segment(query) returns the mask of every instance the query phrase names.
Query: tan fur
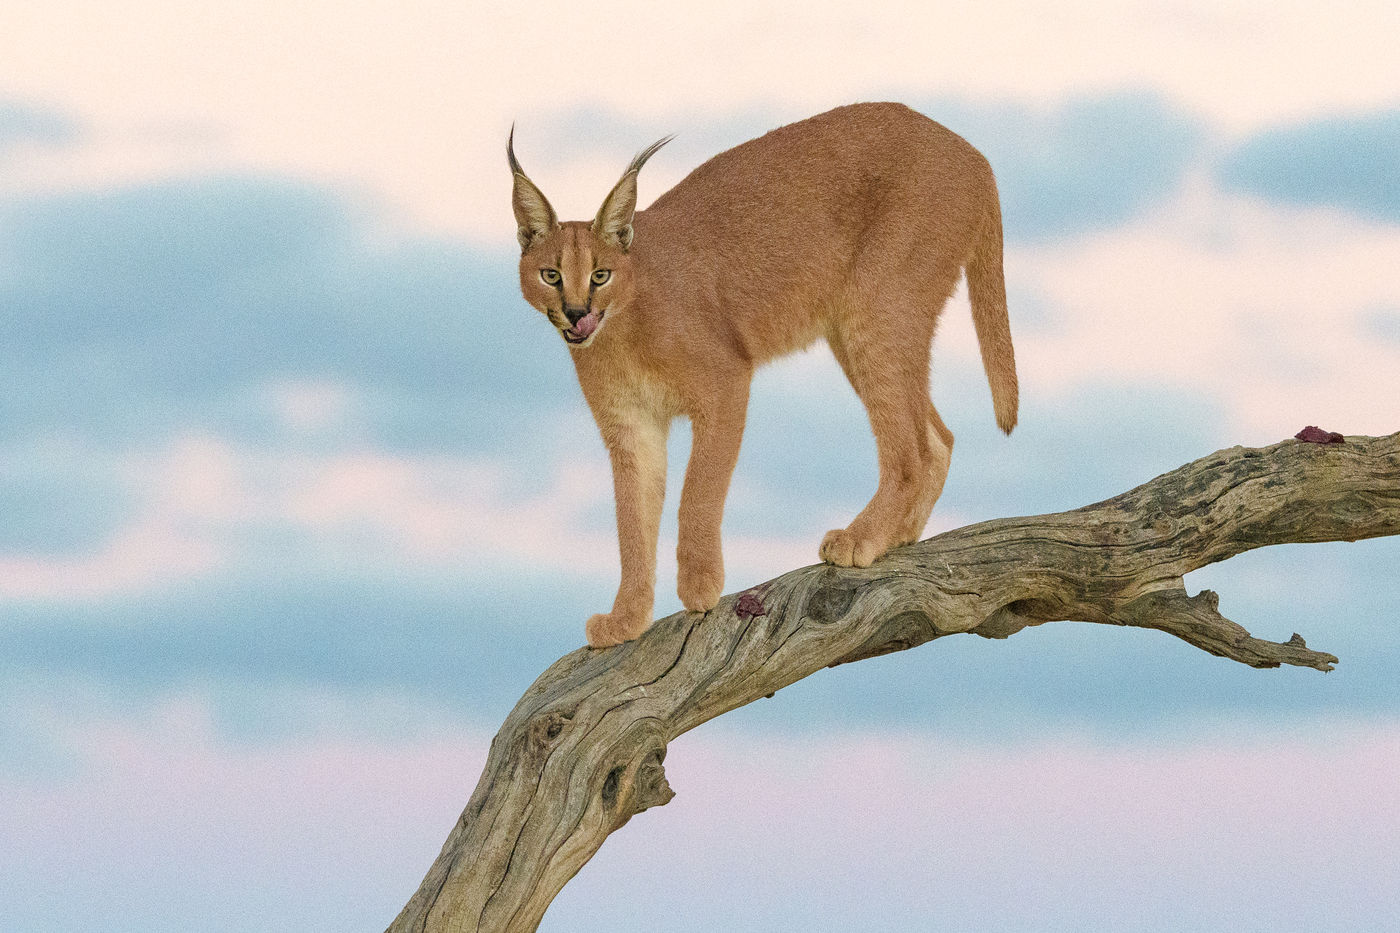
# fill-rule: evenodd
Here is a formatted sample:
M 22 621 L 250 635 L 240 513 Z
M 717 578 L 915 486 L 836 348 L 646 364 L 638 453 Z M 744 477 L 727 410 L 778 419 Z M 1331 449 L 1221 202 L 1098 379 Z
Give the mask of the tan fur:
M 613 464 L 622 579 L 612 610 L 587 621 L 589 644 L 602 647 L 634 638 L 649 626 L 654 598 L 655 554 L 665 481 L 665 441 L 671 419 L 686 415 L 693 424 L 693 446 L 680 502 L 678 596 L 689 611 L 712 609 L 724 590 L 720 531 L 724 502 L 740 446 L 751 379 L 757 365 L 825 338 L 866 408 L 878 448 L 879 484 L 871 501 L 847 528 L 827 532 L 818 552 L 823 560 L 842 566 L 866 566 L 890 549 L 919 537 L 946 479 L 953 437 L 928 398 L 929 354 L 936 320 L 964 270 L 997 422 L 1008 433 L 1015 426 L 1018 391 L 1003 281 L 1000 209 L 992 172 L 984 157 L 953 132 L 901 105 L 882 103 L 846 106 L 782 128 L 709 159 L 646 210 L 634 213 L 637 172 L 661 142 L 635 158 L 592 222 L 559 223 L 540 190 L 525 176 L 509 146 L 520 243 L 521 292 L 568 340 L 578 377 Z

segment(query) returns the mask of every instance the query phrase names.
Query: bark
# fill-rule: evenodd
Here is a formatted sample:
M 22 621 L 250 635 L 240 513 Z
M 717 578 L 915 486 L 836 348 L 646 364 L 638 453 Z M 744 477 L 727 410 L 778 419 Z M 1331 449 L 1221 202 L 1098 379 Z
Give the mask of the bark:
M 534 931 L 551 900 L 614 831 L 636 814 L 673 798 L 662 765 L 671 738 L 827 667 L 914 647 L 936 638 L 964 632 L 999 639 L 1047 621 L 1074 620 L 1163 630 L 1213 654 L 1260 668 L 1289 664 L 1329 671 L 1338 658 L 1309 648 L 1298 634 L 1281 644 L 1256 638 L 1220 614 L 1213 591 L 1187 596 L 1182 575 L 1250 549 L 1279 543 L 1349 541 L 1400 533 L 1400 434 L 1325 443 L 1306 433 L 1264 449 L 1231 448 L 1197 460 L 1112 499 L 1068 512 L 997 520 L 968 526 L 892 552 L 869 569 L 803 568 L 721 601 L 710 613 L 680 613 L 659 621 L 639 640 L 605 650 L 578 649 L 557 661 L 526 691 L 497 734 L 474 793 L 416 894 L 390 927 L 389 931 Z

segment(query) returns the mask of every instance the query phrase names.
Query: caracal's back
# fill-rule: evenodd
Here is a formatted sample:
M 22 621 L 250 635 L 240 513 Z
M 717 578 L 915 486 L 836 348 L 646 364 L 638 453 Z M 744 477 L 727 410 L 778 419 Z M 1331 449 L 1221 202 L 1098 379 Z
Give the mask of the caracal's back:
M 963 268 L 987 239 L 987 281 L 969 284 L 983 289 L 988 317 L 1005 317 L 1000 264 L 1000 213 L 993 173 L 986 159 L 962 137 L 900 103 L 867 103 L 842 107 L 772 131 L 710 158 L 636 217 L 635 263 L 651 267 L 672 295 L 716 293 L 725 318 L 744 335 L 746 349 L 759 361 L 802 347 L 825 332 L 824 318 L 870 290 L 886 293 L 910 286 L 910 311 L 937 316 Z M 997 408 L 1015 411 L 1014 399 Z

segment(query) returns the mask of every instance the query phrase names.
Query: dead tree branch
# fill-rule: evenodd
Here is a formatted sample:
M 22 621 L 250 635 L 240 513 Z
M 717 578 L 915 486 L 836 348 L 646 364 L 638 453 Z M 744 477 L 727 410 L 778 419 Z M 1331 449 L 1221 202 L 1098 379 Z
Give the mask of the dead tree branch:
M 1344 444 L 1306 433 L 1263 449 L 1231 448 L 1197 460 L 1105 502 L 1062 513 L 991 521 L 962 528 L 893 552 L 867 570 L 809 566 L 723 600 L 709 614 L 679 613 L 660 621 L 639 640 L 607 650 L 578 649 L 555 663 L 528 689 L 498 732 L 476 789 L 433 866 L 389 931 L 534 931 L 555 895 L 612 833 L 637 813 L 673 798 L 662 767 L 668 741 L 714 717 L 761 698 L 826 667 L 894 652 L 960 632 L 1004 639 L 1025 627 L 1063 619 L 1160 629 L 1210 653 L 1259 668 L 1290 664 L 1330 671 L 1336 657 L 1307 647 L 1300 635 L 1280 644 L 1255 638 L 1219 613 L 1214 592 L 1187 596 L 1182 575 L 1253 548 L 1282 543 L 1354 540 L 1400 533 L 1400 435 L 1346 438 Z

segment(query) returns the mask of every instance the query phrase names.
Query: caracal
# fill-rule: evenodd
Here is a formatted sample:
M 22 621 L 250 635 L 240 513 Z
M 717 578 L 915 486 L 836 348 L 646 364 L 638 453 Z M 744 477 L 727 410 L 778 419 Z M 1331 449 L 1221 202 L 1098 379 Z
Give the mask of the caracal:
M 710 158 L 643 211 L 635 211 L 638 172 L 666 139 L 635 157 L 591 221 L 559 222 L 548 200 L 522 170 L 509 142 L 522 295 L 557 328 L 570 350 L 581 387 L 611 459 L 622 577 L 612 610 L 587 620 L 587 641 L 598 648 L 638 637 L 651 623 L 669 425 L 679 415 L 691 419 L 693 443 L 679 508 L 677 594 L 688 611 L 714 608 L 724 589 L 720 521 L 741 441 L 754 368 L 824 337 L 867 411 L 878 449 L 879 487 L 848 527 L 827 532 L 819 547 L 822 561 L 865 568 L 891 548 L 917 540 L 945 483 L 954 438 L 928 397 L 930 347 L 937 319 L 963 272 L 997 423 L 1008 434 L 1017 422 L 1018 388 L 1002 270 L 1002 226 L 995 180 L 987 160 L 959 135 L 900 104 L 867 103 L 845 106 L 778 129 Z

